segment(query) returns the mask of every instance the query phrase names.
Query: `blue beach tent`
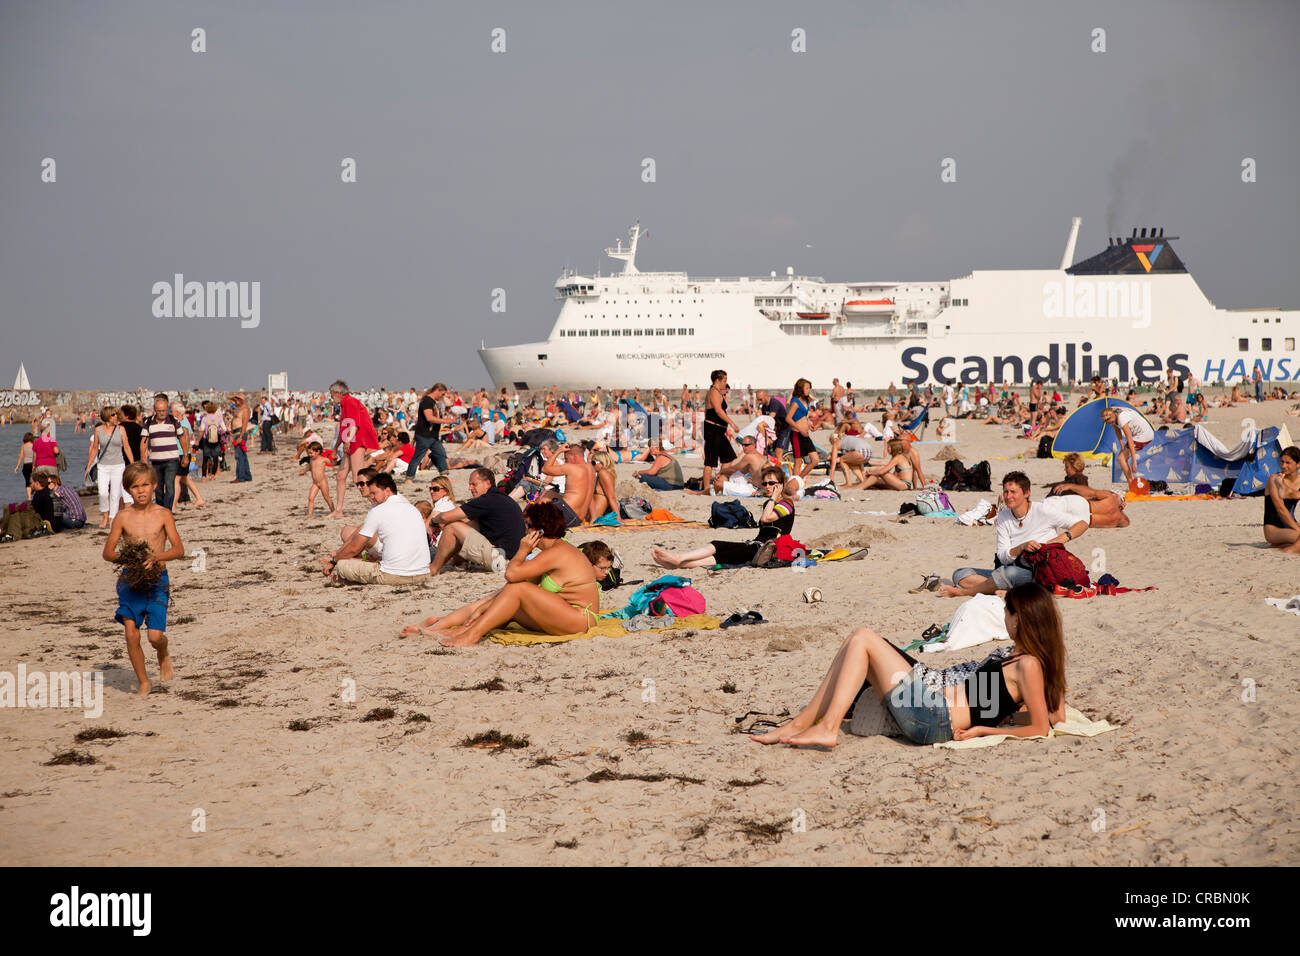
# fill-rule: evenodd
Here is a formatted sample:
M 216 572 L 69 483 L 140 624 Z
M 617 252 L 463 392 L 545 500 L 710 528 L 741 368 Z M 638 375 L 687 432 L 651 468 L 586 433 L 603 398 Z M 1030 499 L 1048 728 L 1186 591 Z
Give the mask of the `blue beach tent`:
M 1291 441 L 1285 426 L 1267 428 L 1261 431 L 1249 429 L 1235 447 L 1227 448 L 1201 424 L 1195 428 L 1158 431 L 1155 441 L 1137 453 L 1137 473 L 1148 480 L 1160 480 L 1173 484 L 1206 484 L 1216 487 L 1226 478 L 1234 479 L 1233 494 L 1250 495 L 1263 490 L 1269 477 L 1280 470 L 1280 453 Z M 1116 482 L 1124 479 L 1116 458 L 1112 463 L 1112 477 Z
M 1140 411 L 1125 401 L 1114 398 L 1099 398 L 1088 402 L 1071 412 L 1062 424 L 1053 442 L 1052 453 L 1054 457 L 1061 458 L 1070 453 L 1077 453 L 1088 459 L 1103 459 L 1109 457 L 1117 450 L 1118 440 L 1114 429 L 1101 420 L 1101 413 L 1108 408 L 1130 409 L 1141 416 Z

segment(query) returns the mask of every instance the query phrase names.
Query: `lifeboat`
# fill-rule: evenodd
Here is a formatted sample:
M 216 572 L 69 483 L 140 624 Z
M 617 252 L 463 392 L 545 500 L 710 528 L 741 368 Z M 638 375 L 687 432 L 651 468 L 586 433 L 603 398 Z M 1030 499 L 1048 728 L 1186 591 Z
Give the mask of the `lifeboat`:
M 890 313 L 894 310 L 895 304 L 893 299 L 883 298 L 885 299 L 866 299 L 846 301 L 843 312 L 847 315 L 862 315 Z
M 797 312 L 798 319 L 813 320 L 824 320 L 829 318 L 829 312 Z

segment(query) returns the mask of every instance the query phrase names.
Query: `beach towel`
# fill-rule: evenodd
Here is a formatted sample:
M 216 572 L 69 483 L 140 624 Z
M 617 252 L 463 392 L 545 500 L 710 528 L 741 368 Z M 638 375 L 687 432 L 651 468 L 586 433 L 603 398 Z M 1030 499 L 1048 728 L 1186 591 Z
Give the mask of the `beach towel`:
M 623 608 L 602 613 L 600 619 L 627 619 L 646 612 L 651 604 L 663 589 L 671 587 L 690 587 L 691 579 L 677 575 L 663 575 L 651 582 L 641 587 L 630 596 L 627 603 Z
M 643 518 L 641 519 L 624 519 L 617 525 L 602 526 L 600 529 L 601 533 L 621 532 L 634 532 L 649 529 L 661 529 L 664 523 L 673 523 L 682 528 L 707 528 L 708 526 L 703 522 L 680 519 L 675 522 L 653 521 Z M 585 528 L 576 530 L 595 530 L 591 525 Z
M 645 516 L 645 520 L 652 522 L 680 522 L 684 520 L 663 508 L 654 508 Z
M 1163 494 L 1136 494 L 1128 491 L 1125 495 L 1125 502 L 1138 501 L 1163 501 L 1186 500 L 1217 500 L 1218 496 L 1210 494 L 1167 495 Z
M 1066 706 L 1066 720 L 1055 724 L 1046 737 L 1062 735 L 1091 737 L 1121 729 L 1105 720 L 1092 721 L 1076 709 Z M 934 748 L 959 749 L 971 749 L 995 746 L 1009 740 L 1027 740 L 1044 739 L 1043 735 L 1028 737 L 1018 737 L 1006 734 L 998 734 L 978 737 L 960 741 L 955 740 L 934 744 Z
M 1300 595 L 1296 595 L 1288 599 L 1286 598 L 1265 598 L 1266 604 L 1288 613 L 1300 616 Z
M 508 628 L 491 630 L 484 639 L 503 645 L 529 645 L 559 643 L 602 636 L 607 637 L 620 637 L 630 633 L 619 620 L 608 619 L 602 621 L 586 632 L 566 635 L 554 635 L 526 631 L 513 622 Z M 686 617 L 666 617 L 658 619 L 659 627 L 640 627 L 639 631 L 650 630 L 658 631 L 690 628 L 698 630 L 708 630 L 717 629 L 721 622 L 719 618 L 704 614 L 697 614 Z
M 608 526 L 615 527 L 620 526 L 620 521 L 616 512 L 609 511 L 590 522 L 591 525 Z

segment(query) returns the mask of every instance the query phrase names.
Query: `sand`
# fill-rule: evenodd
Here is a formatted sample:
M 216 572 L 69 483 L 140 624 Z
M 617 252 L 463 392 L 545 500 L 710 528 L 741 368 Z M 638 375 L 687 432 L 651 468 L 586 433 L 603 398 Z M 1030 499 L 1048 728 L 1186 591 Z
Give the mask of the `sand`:
M 994 530 L 914 518 L 903 524 L 853 511 L 896 511 L 910 494 L 874 491 L 800 504 L 796 537 L 871 545 L 867 560 L 809 569 L 688 572 L 716 615 L 756 607 L 771 623 L 725 630 L 639 634 L 552 646 L 445 649 L 425 638 L 396 638 L 399 625 L 486 593 L 494 584 L 485 574 L 447 573 L 425 590 L 326 586 L 314 562 L 338 541 L 339 520 L 303 518 L 307 485 L 282 438 L 275 456 L 251 454 L 255 483 L 203 485 L 210 507 L 177 514 L 186 548 L 205 550 L 206 571 L 173 561 L 170 637 L 177 678 L 144 702 L 137 701 L 99 531 L 4 545 L 0 671 L 99 669 L 105 674 L 104 715 L 89 721 L 77 710 L 0 709 L 0 849 L 7 864 L 421 864 L 1293 864 L 1300 862 L 1295 734 L 1300 713 L 1293 672 L 1300 620 L 1264 605 L 1264 597 L 1300 593 L 1300 562 L 1262 545 L 1260 500 L 1129 504 L 1130 529 L 1091 530 L 1071 547 L 1089 565 L 1100 557 L 1125 586 L 1157 585 L 1156 592 L 1060 603 L 1067 633 L 1069 704 L 1123 728 L 1097 738 L 1059 738 L 963 752 L 846 735 L 832 752 L 760 747 L 734 731 L 743 714 L 793 712 L 809 699 L 842 639 L 864 624 L 901 643 L 951 616 L 959 602 L 907 591 L 926 572 L 990 563 Z M 1037 485 L 1060 474 L 1059 462 L 1013 459 L 1037 447 L 1003 427 L 958 423 L 958 450 L 965 463 L 991 458 L 995 477 L 1021 466 Z M 605 538 L 623 555 L 626 578 L 653 578 L 650 547 L 686 548 L 713 537 L 749 538 L 751 533 L 666 528 L 574 536 Z M 1281 402 L 1214 411 L 1212 429 L 1230 439 L 1242 418 L 1299 429 Z M 463 749 L 457 742 L 490 729 L 528 739 L 522 749 Z M 685 519 L 707 518 L 710 499 L 668 492 L 657 499 Z M 94 765 L 45 765 L 69 747 L 96 757 Z M 925 657 L 932 666 L 983 656 L 989 646 Z M 74 744 L 87 727 L 112 727 L 127 736 Z M 365 505 L 353 489 L 346 500 L 348 519 L 357 524 Z M 800 592 L 816 584 L 825 603 L 804 605 Z M 605 594 L 605 606 L 620 606 L 630 588 Z M 960 510 L 986 495 L 953 493 Z M 1105 486 L 1109 471 L 1091 465 L 1091 483 Z M 462 690 L 497 678 L 503 690 Z M 629 732 L 668 742 L 629 744 Z M 686 474 L 699 474 L 699 458 L 685 458 Z M 921 445 L 927 467 L 940 445 Z M 463 497 L 468 471 L 452 479 Z M 382 707 L 396 716 L 365 720 Z

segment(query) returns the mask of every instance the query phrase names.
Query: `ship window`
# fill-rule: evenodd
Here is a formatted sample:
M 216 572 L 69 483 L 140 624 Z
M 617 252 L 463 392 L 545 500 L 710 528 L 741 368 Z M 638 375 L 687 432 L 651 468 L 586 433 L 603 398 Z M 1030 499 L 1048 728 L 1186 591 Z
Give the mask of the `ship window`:
M 602 329 L 601 331 L 600 329 L 600 335 L 603 336 L 607 336 L 610 334 L 610 330 L 606 329 Z
M 1258 324 L 1258 319 L 1257 317 L 1252 319 L 1252 323 L 1254 324 Z
M 679 328 L 677 331 L 679 335 L 686 335 L 687 333 L 687 329 L 683 328 Z
M 656 329 L 654 334 L 660 336 L 665 335 L 665 330 L 663 329 Z
M 583 329 L 578 331 L 578 335 L 582 337 L 584 337 L 588 335 L 587 330 Z
M 1261 338 L 1261 351 L 1272 351 L 1272 338 Z
M 543 361 L 547 360 L 547 354 L 538 354 L 537 358 L 539 361 Z
M 1295 351 L 1295 339 L 1290 337 L 1284 339 L 1284 349 L 1287 351 Z
M 1238 341 L 1239 349 L 1240 352 L 1247 352 L 1249 349 L 1248 343 L 1248 339 L 1244 338 L 1240 338 Z

